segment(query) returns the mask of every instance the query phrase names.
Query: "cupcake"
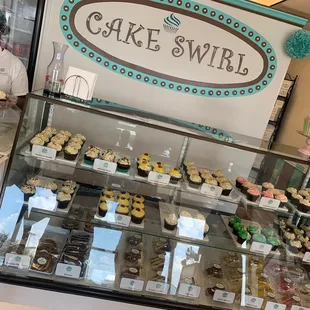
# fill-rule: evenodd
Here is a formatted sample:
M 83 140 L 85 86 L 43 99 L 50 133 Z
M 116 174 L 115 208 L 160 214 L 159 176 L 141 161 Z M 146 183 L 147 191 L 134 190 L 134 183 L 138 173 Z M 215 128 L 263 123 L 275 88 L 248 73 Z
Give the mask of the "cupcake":
M 295 235 L 294 233 L 286 232 L 288 231 L 284 232 L 283 238 L 283 242 L 289 244 L 289 242 L 294 240 L 295 239 Z
M 242 190 L 241 188 L 242 193 L 244 193 L 246 195 L 248 189 L 253 188 L 251 187 L 255 187 L 256 186 L 252 183 L 247 181 L 248 182 L 244 182 L 242 185 Z
M 105 195 L 108 195 L 114 198 L 115 194 L 111 189 L 107 188 L 103 190 L 102 193 L 103 197 Z
M 217 180 L 214 178 L 214 177 L 210 176 L 205 179 L 205 183 L 209 185 L 217 186 L 218 184 Z
M 242 245 L 245 242 L 250 240 L 251 238 L 250 234 L 248 232 L 244 231 L 239 231 L 238 235 L 237 236 L 237 242 Z
M 157 173 L 159 173 L 164 174 L 165 172 L 164 167 L 161 165 L 156 165 L 158 166 L 154 167 L 154 171 Z
M 247 200 L 251 201 L 252 202 L 256 202 L 260 196 L 260 192 L 259 191 L 256 187 L 251 187 L 253 188 L 248 189 L 246 195 Z
M 132 205 L 132 208 L 140 208 L 144 210 L 145 208 L 144 203 L 143 203 L 139 201 L 134 201 Z
M 131 212 L 131 221 L 135 224 L 141 224 L 143 220 L 145 217 L 145 211 L 143 209 L 139 208 L 133 208 Z
M 74 189 L 76 188 L 77 184 L 75 181 L 71 180 L 66 180 L 63 184 L 63 186 L 69 186 Z
M 106 150 L 105 150 L 102 155 L 102 157 L 101 155 L 102 160 L 110 162 L 114 162 L 115 158 L 115 156 L 114 152 L 110 149 Z
M 78 149 L 71 146 L 66 146 L 64 150 L 64 159 L 67 160 L 73 161 L 76 160 L 79 150 Z
M 222 171 L 223 170 L 217 169 L 219 170 L 214 171 L 212 175 L 214 175 L 212 176 L 216 178 L 219 177 L 224 177 L 224 175 Z
M 218 184 L 226 182 L 229 182 L 230 183 L 228 179 L 224 176 L 220 176 L 222 177 L 216 177 L 216 179 L 218 183 Z
M 123 158 L 118 159 L 117 164 L 117 171 L 127 173 L 131 166 L 131 163 L 129 159 L 125 157 L 121 157 Z
M 74 189 L 72 187 L 68 186 L 62 186 L 62 189 L 61 187 L 60 191 L 65 193 L 68 194 L 72 195 L 74 193 Z
M 98 149 L 90 148 L 92 149 L 87 150 L 85 154 L 84 155 L 84 163 L 89 165 L 93 165 L 94 164 L 94 160 L 97 158 L 99 158 L 100 151 L 96 150 Z
M 274 197 L 282 193 L 277 189 L 268 189 L 268 191 L 272 193 Z
M 116 213 L 122 215 L 129 215 L 129 208 L 128 206 L 123 204 L 119 204 L 116 209 Z
M 44 146 L 45 143 L 43 139 L 42 141 L 42 139 L 38 137 L 35 137 L 31 139 L 30 142 L 30 151 L 32 151 L 33 144 L 34 145 Z
M 300 212 L 307 213 L 309 210 L 310 212 L 310 201 L 309 201 L 305 199 L 300 199 L 298 205 L 297 204 L 297 208 Z
M 104 217 L 105 217 L 107 213 L 109 208 L 108 204 L 104 201 L 102 202 L 101 202 L 99 206 L 98 211 L 99 216 Z
M 49 142 L 47 145 L 47 147 L 51 148 L 56 150 L 57 154 L 56 152 L 57 156 L 61 151 L 62 149 L 62 145 L 60 144 L 58 144 L 54 142 Z
M 210 173 L 200 173 L 200 175 L 202 179 L 203 183 L 205 183 L 208 178 L 212 178 L 212 179 L 216 180 L 215 177 L 214 179 Z
M 82 147 L 80 143 L 72 141 L 71 139 L 68 143 L 68 147 L 69 146 L 73 147 L 79 150 L 81 150 Z
M 169 173 L 170 177 L 170 183 L 172 184 L 176 184 L 182 179 L 182 175 L 179 170 L 180 169 L 174 168 L 172 168 Z
M 200 169 L 199 170 L 200 175 L 206 174 L 207 175 L 211 175 L 210 171 L 208 170 L 210 169 L 204 168 Z
M 71 138 L 72 135 L 71 132 L 70 132 L 66 130 L 62 130 L 57 134 L 62 135 L 64 135 L 69 138 Z
M 133 198 L 133 201 L 136 202 L 137 201 L 144 202 L 145 200 L 143 196 L 138 194 L 139 195 L 135 195 Z
M 252 237 L 252 235 L 260 233 L 260 231 L 258 227 L 256 226 L 249 226 L 248 225 L 247 230 L 250 234 Z
M 122 204 L 129 207 L 129 200 L 124 197 L 121 197 L 117 200 L 118 204 Z
M 46 144 L 49 142 L 50 138 L 49 136 L 43 133 L 40 133 L 38 134 L 34 137 L 41 138 L 44 142 Z
M 57 184 L 53 182 L 50 182 L 48 183 L 43 186 L 45 189 L 49 189 L 50 190 L 54 193 L 56 193 L 58 188 Z
M 185 171 L 187 171 L 188 167 L 193 166 L 195 166 L 195 163 L 193 161 L 189 160 L 188 160 L 184 162 L 183 167 Z
M 44 129 L 40 134 L 39 132 L 39 136 L 41 134 L 49 138 L 50 140 L 53 136 L 53 133 L 51 131 Z
M 264 235 L 260 234 L 255 234 L 252 236 L 252 240 L 256 242 L 265 243 L 266 243 L 266 237 Z
M 240 218 L 235 216 L 231 216 L 230 218 L 229 216 L 229 227 L 233 228 L 233 225 L 237 223 L 240 223 L 241 225 L 241 220 Z
M 270 191 L 264 191 L 261 193 L 262 197 L 273 199 L 273 193 Z
M 223 182 L 218 185 L 223 189 L 222 191 L 222 195 L 225 196 L 229 196 L 232 190 L 232 186 L 230 182 Z
M 292 194 L 296 194 L 297 193 L 297 189 L 293 188 L 294 187 L 290 187 L 285 190 L 285 194 L 288 198 L 290 201 Z
M 237 234 L 241 231 L 244 231 L 245 230 L 244 226 L 240 223 L 235 223 L 233 226 L 233 233 L 237 236 L 239 235 Z
M 152 169 L 150 164 L 148 163 L 140 163 L 137 170 L 138 175 L 142 177 L 148 177 L 148 175 L 151 170 Z
M 240 189 L 241 189 L 243 184 L 248 181 L 247 180 L 247 179 L 243 177 L 239 176 L 236 180 L 236 187 Z
M 263 228 L 261 232 L 266 238 L 273 237 L 275 236 L 275 234 L 273 230 L 268 228 Z
M 291 195 L 291 201 L 293 204 L 297 206 L 299 204 L 299 200 L 303 199 L 303 196 L 299 195 L 298 193 L 295 193 Z
M 306 241 L 303 245 L 303 252 L 310 252 L 310 242 L 308 241 Z
M 300 241 L 290 240 L 288 244 L 289 246 L 289 251 L 295 254 L 297 254 L 301 251 L 302 247 L 302 245 Z
M 164 219 L 164 228 L 168 230 L 172 231 L 177 227 L 178 219 L 176 215 L 172 213 L 170 214 L 166 217 Z
M 144 159 L 148 161 L 152 160 L 151 159 L 151 157 L 149 153 L 146 153 L 142 154 L 139 158 L 139 160 L 143 160 Z
M 50 126 L 47 127 L 42 131 L 46 132 L 50 132 L 52 135 L 56 135 L 57 133 L 57 129 Z
M 189 180 L 189 186 L 192 188 L 198 189 L 202 183 L 202 180 L 200 176 L 196 174 L 192 175 L 190 175 Z
M 83 145 L 83 141 L 79 138 L 77 137 L 74 137 L 70 139 L 68 143 L 68 144 L 71 143 L 77 144 L 81 146 L 80 147 L 81 149 Z
M 110 201 L 114 202 L 114 196 L 108 195 L 102 195 L 104 196 L 100 196 L 100 201 Z
M 266 191 L 270 189 L 274 189 L 274 185 L 268 182 L 264 182 L 262 185 L 262 191 Z
M 72 138 L 78 138 L 79 139 L 84 143 L 86 141 L 86 137 L 83 135 L 79 133 L 77 134 Z
M 128 200 L 129 200 L 131 196 L 130 193 L 124 191 L 120 191 L 122 192 L 119 192 L 117 196 L 119 200 L 119 198 L 124 198 Z
M 65 144 L 65 140 L 63 138 L 56 136 L 51 138 L 51 142 L 62 145 L 63 146 Z
M 60 132 L 54 137 L 59 137 L 63 139 L 66 144 L 69 140 L 69 137 L 65 134 Z
M 71 200 L 71 195 L 60 191 L 57 196 L 58 206 L 59 209 L 66 209 L 68 205 Z
M 305 190 L 299 190 L 298 193 L 300 195 L 304 198 L 308 196 L 310 194 Z
M 272 246 L 271 251 L 276 251 L 281 245 L 280 239 L 279 241 L 276 237 L 270 237 L 268 238 L 267 238 L 266 242 Z
M 285 207 L 288 201 L 288 199 L 285 195 L 281 194 L 279 194 L 275 196 L 275 199 L 280 201 L 280 203 L 279 207 L 283 208 L 284 207 Z
M 21 190 L 24 194 L 24 201 L 28 201 L 30 197 L 34 196 L 36 191 L 36 190 L 35 186 L 29 185 L 23 185 L 25 186 L 21 187 Z
M 41 181 L 37 178 L 33 178 L 29 179 L 26 183 L 27 185 L 31 185 L 37 187 L 39 187 L 41 185 Z

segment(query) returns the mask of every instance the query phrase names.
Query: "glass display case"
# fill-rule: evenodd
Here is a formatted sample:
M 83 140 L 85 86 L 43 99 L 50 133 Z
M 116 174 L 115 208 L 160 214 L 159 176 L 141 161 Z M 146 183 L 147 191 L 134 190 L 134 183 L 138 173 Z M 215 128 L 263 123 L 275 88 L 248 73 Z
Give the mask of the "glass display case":
M 0 281 L 20 285 L 57 290 L 61 292 L 97 297 L 167 309 L 205 307 L 231 309 L 249 308 L 264 309 L 298 309 L 310 306 L 310 280 L 308 275 L 310 258 L 310 213 L 310 191 L 307 187 L 308 172 L 300 188 L 294 188 L 282 173 L 280 181 L 257 184 L 249 177 L 256 155 L 294 162 L 308 170 L 309 161 L 299 156 L 296 148 L 277 144 L 275 150 L 262 149 L 261 140 L 226 132 L 207 126 L 183 121 L 98 99 L 86 102 L 44 97 L 42 91 L 29 94 L 18 128 L 2 191 L 0 215 Z

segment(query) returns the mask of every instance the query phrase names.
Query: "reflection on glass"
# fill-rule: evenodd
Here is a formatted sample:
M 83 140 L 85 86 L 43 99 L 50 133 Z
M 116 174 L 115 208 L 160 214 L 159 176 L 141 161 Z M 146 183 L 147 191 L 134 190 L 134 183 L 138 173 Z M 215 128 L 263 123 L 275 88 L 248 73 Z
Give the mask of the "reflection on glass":
M 36 191 L 35 195 L 29 198 L 28 205 L 29 206 L 28 211 L 29 215 L 32 209 L 33 208 L 50 211 L 55 211 L 55 210 L 57 206 L 56 194 L 55 194 L 49 189 L 42 188 L 40 187 L 36 187 Z
M 92 246 L 95 248 L 102 249 L 108 251 L 115 252 L 119 244 L 121 236 L 122 236 L 122 232 L 117 230 L 108 229 L 100 227 L 94 227 L 94 237 Z

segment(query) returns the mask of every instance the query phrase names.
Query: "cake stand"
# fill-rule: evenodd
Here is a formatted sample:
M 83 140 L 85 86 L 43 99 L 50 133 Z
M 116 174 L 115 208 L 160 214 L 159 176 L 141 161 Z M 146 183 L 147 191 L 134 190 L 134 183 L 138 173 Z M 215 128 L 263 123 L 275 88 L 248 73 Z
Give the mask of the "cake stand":
M 308 144 L 304 147 L 298 149 L 298 152 L 301 158 L 304 159 L 309 159 L 310 155 L 310 136 L 304 134 L 302 131 L 298 130 L 297 132 L 301 135 L 307 137 L 306 144 Z

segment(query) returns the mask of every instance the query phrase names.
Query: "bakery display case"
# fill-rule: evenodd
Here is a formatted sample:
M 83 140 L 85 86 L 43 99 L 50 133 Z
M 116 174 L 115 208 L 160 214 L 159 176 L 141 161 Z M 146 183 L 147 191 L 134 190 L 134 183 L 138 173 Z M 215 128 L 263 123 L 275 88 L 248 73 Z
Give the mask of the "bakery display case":
M 268 309 L 297 309 L 310 307 L 310 280 L 308 275 L 310 259 L 310 190 L 307 186 L 308 173 L 301 187 L 295 188 L 285 176 L 275 182 L 258 183 L 249 176 L 256 154 L 292 161 L 308 169 L 308 159 L 299 157 L 297 149 L 279 144 L 276 151 L 261 148 L 261 140 L 225 132 L 209 126 L 191 123 L 97 99 L 87 102 L 75 101 L 44 96 L 41 90 L 28 95 L 27 102 L 20 120 L 2 190 L 0 216 L 0 281 L 8 283 L 53 290 L 161 308 L 213 308 L 236 309 L 245 308 Z

